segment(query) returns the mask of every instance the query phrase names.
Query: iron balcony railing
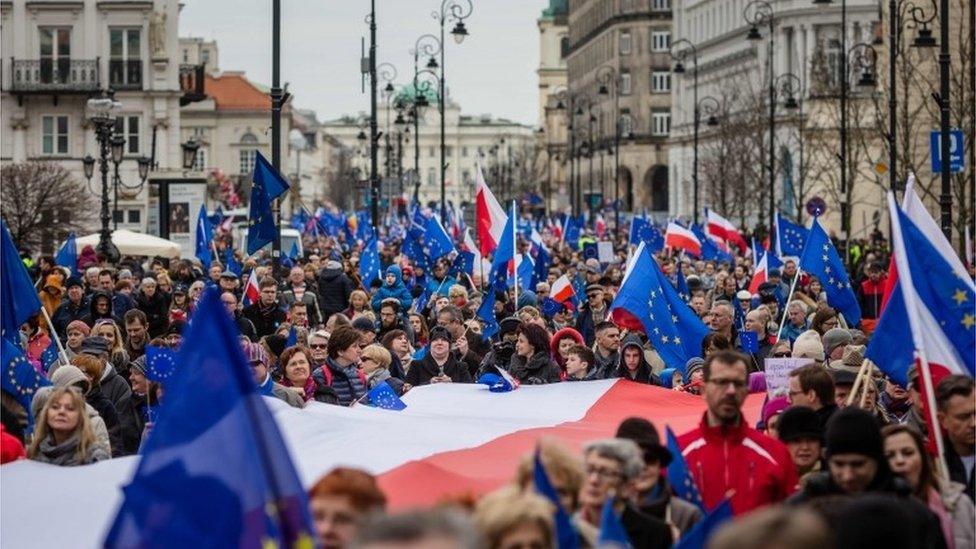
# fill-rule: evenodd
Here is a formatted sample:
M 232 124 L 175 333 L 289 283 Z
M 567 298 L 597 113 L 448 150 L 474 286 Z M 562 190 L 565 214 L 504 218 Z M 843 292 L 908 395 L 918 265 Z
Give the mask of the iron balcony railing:
M 44 93 L 48 92 L 71 93 L 85 93 L 96 92 L 100 89 L 99 64 L 98 59 L 90 60 L 45 58 L 33 60 L 19 60 L 11 58 L 11 79 L 10 92 Z

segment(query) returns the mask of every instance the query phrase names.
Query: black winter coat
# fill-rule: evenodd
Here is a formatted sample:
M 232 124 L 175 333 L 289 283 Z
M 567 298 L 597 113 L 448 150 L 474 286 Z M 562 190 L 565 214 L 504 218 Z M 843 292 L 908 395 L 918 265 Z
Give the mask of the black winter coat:
M 266 336 L 274 334 L 279 326 L 286 320 L 286 313 L 276 302 L 270 310 L 263 309 L 261 303 L 257 302 L 243 309 L 242 316 L 251 322 L 255 329 L 257 339 Z
M 349 295 L 356 289 L 354 284 L 341 269 L 333 269 L 323 268 L 317 278 L 319 299 L 319 306 L 324 323 L 333 314 L 345 311 L 349 306 Z
M 418 386 L 430 384 L 432 378 L 439 375 L 440 369 L 435 361 L 429 351 L 422 360 L 413 362 L 404 381 L 413 386 Z M 457 360 L 451 352 L 443 366 L 443 371 L 454 383 L 472 383 L 472 379 L 465 365 Z
M 115 371 L 113 366 L 108 363 L 100 383 L 100 391 L 114 406 L 120 423 L 122 440 L 123 455 L 135 454 L 138 450 L 142 434 L 142 428 L 135 420 L 132 406 L 131 389 L 127 382 Z
M 170 298 L 167 294 L 157 289 L 151 297 L 147 296 L 141 291 L 135 296 L 136 307 L 146 314 L 149 326 L 148 331 L 151 338 L 163 336 L 169 324 L 169 320 L 168 315 Z
M 112 457 L 119 457 L 125 455 L 124 446 L 122 439 L 120 420 L 114 405 L 101 391 L 101 387 L 96 387 L 90 391 L 85 396 L 85 401 L 96 410 L 104 422 L 108 433 Z
M 68 299 L 64 300 L 61 305 L 57 308 L 52 316 L 52 323 L 59 336 L 64 340 L 66 337 L 66 328 L 69 323 L 75 320 L 83 320 L 89 312 L 89 305 L 83 297 L 78 306 L 74 306 Z
M 521 383 L 530 385 L 556 383 L 560 381 L 561 370 L 555 362 L 551 360 L 548 350 L 535 353 L 528 361 L 523 357 L 517 354 L 513 354 L 508 372 Z

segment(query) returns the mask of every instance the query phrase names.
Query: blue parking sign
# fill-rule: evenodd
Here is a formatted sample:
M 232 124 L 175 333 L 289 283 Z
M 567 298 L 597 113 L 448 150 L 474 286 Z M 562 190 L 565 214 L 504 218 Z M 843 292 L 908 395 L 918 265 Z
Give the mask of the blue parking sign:
M 964 133 L 960 130 L 952 130 L 949 132 L 950 140 L 950 171 L 954 173 L 963 171 L 964 165 Z M 930 133 L 930 149 L 932 161 L 932 171 L 935 173 L 941 173 L 942 169 L 940 139 L 940 131 L 935 130 Z

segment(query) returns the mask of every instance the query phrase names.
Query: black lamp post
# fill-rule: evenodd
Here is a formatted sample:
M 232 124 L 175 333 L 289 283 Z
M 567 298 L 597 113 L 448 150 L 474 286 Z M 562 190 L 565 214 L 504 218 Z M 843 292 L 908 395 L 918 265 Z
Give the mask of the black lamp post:
M 112 263 L 116 263 L 120 257 L 118 248 L 114 245 L 109 227 L 108 166 L 110 151 L 117 115 L 121 109 L 121 103 L 115 100 L 113 90 L 109 91 L 101 97 L 89 99 L 86 104 L 90 121 L 94 126 L 99 147 L 99 154 L 101 178 L 101 209 L 100 214 L 101 226 L 99 242 L 95 251 L 105 256 Z M 86 175 L 94 170 L 94 159 L 89 158 L 83 159 Z
M 432 13 L 433 18 L 438 21 L 440 29 L 440 68 L 439 89 L 440 141 L 440 199 L 441 219 L 447 219 L 446 204 L 446 172 L 447 168 L 446 153 L 445 104 L 446 100 L 445 85 L 445 49 L 444 45 L 445 33 L 445 25 L 450 22 L 456 23 L 451 31 L 456 44 L 461 44 L 468 33 L 464 20 L 473 12 L 473 5 L 472 0 L 442 0 L 439 12 Z
M 770 246 L 772 246 L 775 235 L 774 221 L 775 217 L 775 105 L 776 101 L 775 86 L 774 51 L 774 23 L 773 10 L 770 4 L 764 0 L 752 0 L 746 7 L 743 13 L 745 19 L 751 26 L 746 38 L 751 41 L 757 41 L 763 38 L 759 30 L 760 26 L 768 25 L 768 93 L 769 115 L 769 154 L 767 167 L 769 176 L 768 189 L 769 196 L 768 205 Z
M 620 224 L 619 179 L 619 171 L 620 153 L 619 149 L 622 130 L 620 120 L 621 116 L 619 105 L 619 79 L 613 67 L 605 66 L 597 71 L 597 79 L 599 83 L 598 93 L 605 96 L 610 94 L 612 89 L 614 104 L 613 114 L 614 118 L 614 133 L 612 153 L 614 157 L 614 200 L 616 204 L 614 227 L 615 232 L 619 234 Z
M 118 202 L 119 186 L 131 190 L 139 191 L 143 186 L 148 175 L 149 170 L 151 166 L 151 160 L 144 155 L 137 158 L 139 181 L 137 184 L 131 185 L 124 182 L 120 176 L 119 167 L 124 158 L 125 148 L 127 141 L 122 135 L 116 134 L 110 139 L 111 159 L 114 167 L 113 182 L 113 230 L 118 229 L 118 219 L 119 215 Z
M 686 72 L 684 61 L 690 51 L 693 64 L 693 103 L 694 107 L 693 118 L 693 214 L 694 223 L 698 225 L 700 212 L 699 201 L 700 190 L 699 173 L 699 138 L 700 118 L 698 92 L 698 58 L 696 45 L 687 39 L 678 39 L 671 44 L 670 54 L 675 63 L 671 72 L 682 75 Z
M 421 83 L 420 79 L 422 74 L 430 74 L 439 82 L 439 78 L 435 72 L 439 65 L 435 57 L 442 51 L 442 43 L 437 37 L 431 34 L 424 34 L 417 39 L 414 47 L 410 52 L 414 61 L 413 88 L 414 88 L 413 109 L 414 139 L 414 159 L 415 181 L 414 200 L 419 203 L 419 189 L 421 182 L 421 177 L 419 161 L 420 137 L 419 126 L 423 111 L 429 104 L 426 94 L 421 92 Z M 425 56 L 427 60 L 425 68 L 421 68 L 420 63 Z M 424 83 L 424 93 L 429 89 L 429 84 Z

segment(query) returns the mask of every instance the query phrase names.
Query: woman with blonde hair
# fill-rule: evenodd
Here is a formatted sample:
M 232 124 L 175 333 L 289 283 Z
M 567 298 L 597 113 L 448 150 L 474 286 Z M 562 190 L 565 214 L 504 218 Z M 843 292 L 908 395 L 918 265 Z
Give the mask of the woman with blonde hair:
M 524 547 L 552 549 L 556 547 L 553 521 L 554 507 L 547 499 L 530 492 L 520 492 L 513 487 L 506 487 L 483 497 L 476 506 L 473 518 L 489 549 L 505 549 L 511 547 Z
M 118 373 L 124 377 L 128 377 L 129 365 L 129 358 L 123 344 L 123 339 L 117 324 L 111 319 L 99 319 L 95 324 L 92 331 L 92 336 L 99 336 L 106 340 L 109 348 L 109 361 Z
M 370 300 L 368 294 L 362 290 L 355 290 L 349 294 L 349 307 L 343 312 L 347 317 L 351 319 L 355 318 L 357 315 L 367 311 L 371 311 L 370 306 Z
M 84 398 L 78 389 L 70 387 L 59 387 L 52 391 L 38 419 L 37 430 L 28 452 L 28 458 L 41 462 L 62 466 L 83 465 L 109 459 L 110 455 L 96 441 L 86 409 Z

